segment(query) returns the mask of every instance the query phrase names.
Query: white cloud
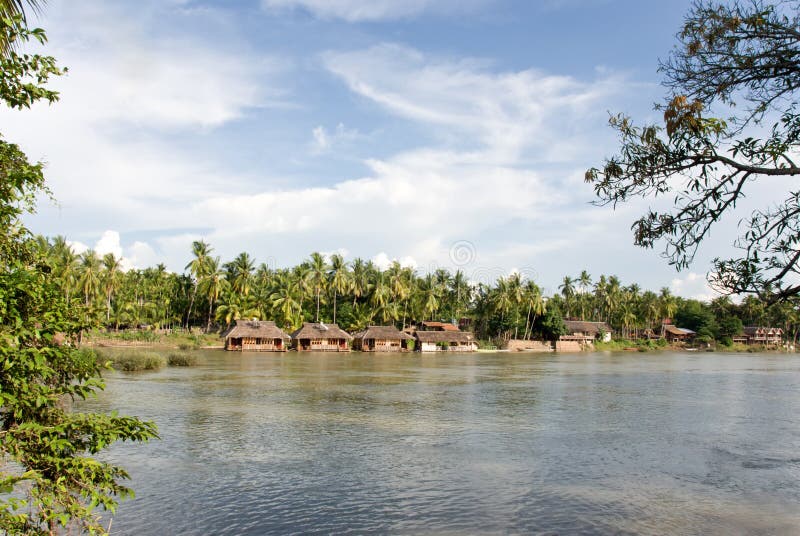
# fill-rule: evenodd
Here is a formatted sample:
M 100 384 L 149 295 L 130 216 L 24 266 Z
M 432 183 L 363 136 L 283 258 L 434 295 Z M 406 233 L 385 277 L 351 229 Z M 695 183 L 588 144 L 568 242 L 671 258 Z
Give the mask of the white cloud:
M 357 139 L 359 134 L 357 129 L 347 129 L 343 123 L 339 123 L 331 133 L 322 125 L 315 127 L 312 131 L 313 142 L 312 145 L 312 152 L 316 154 L 321 154 L 327 152 L 336 146 L 341 144 L 345 144 Z
M 134 243 L 125 249 L 125 257 L 132 267 L 140 269 L 155 266 L 163 261 L 163 259 L 147 242 L 135 241 Z
M 66 242 L 67 244 L 74 254 L 79 255 L 90 249 L 86 244 L 76 241 L 67 240 Z
M 193 154 L 176 146 L 172 139 L 176 134 L 216 128 L 243 116 L 249 109 L 275 105 L 281 94 L 276 81 L 285 65 L 266 54 L 255 55 L 232 39 L 232 43 L 186 34 L 173 28 L 168 36 L 153 33 L 156 21 L 167 13 L 170 6 L 155 2 L 117 4 L 90 0 L 72 5 L 55 3 L 46 10 L 49 41 L 46 50 L 70 69 L 68 75 L 53 82 L 53 87 L 61 92 L 61 100 L 53 106 L 40 104 L 21 112 L 0 109 L 4 134 L 21 145 L 31 158 L 46 160 L 48 181 L 64 212 L 76 218 L 94 217 L 95 228 L 82 231 L 98 232 L 112 221 L 115 228 L 160 229 L 176 226 L 173 207 L 208 197 L 245 181 L 223 170 L 201 153 Z M 105 212 L 111 220 L 95 217 Z
M 694 272 L 687 272 L 685 276 L 674 278 L 671 282 L 670 289 L 673 294 L 702 301 L 709 301 L 721 295 L 710 287 L 705 276 Z
M 385 270 L 391 266 L 394 262 L 398 262 L 401 267 L 407 268 L 416 269 L 418 265 L 416 260 L 410 256 L 404 256 L 399 258 L 390 258 L 388 254 L 384 252 L 380 252 L 372 257 L 371 261 L 382 270 Z
M 453 60 L 432 58 L 414 49 L 394 44 L 383 44 L 368 49 L 350 52 L 329 52 L 322 57 L 326 67 L 345 82 L 351 90 L 377 103 L 397 115 L 456 133 L 470 144 L 481 143 L 485 148 L 481 157 L 490 162 L 504 162 L 517 159 L 527 150 L 536 149 L 540 161 L 570 160 L 591 142 L 585 135 L 587 119 L 592 116 L 605 118 L 605 109 L 596 105 L 619 92 L 624 80 L 612 74 L 606 74 L 592 82 L 583 82 L 567 76 L 552 75 L 534 70 L 493 73 L 485 61 L 470 59 Z
M 350 22 L 370 22 L 410 18 L 428 12 L 443 14 L 469 11 L 487 3 L 487 0 L 335 0 L 262 0 L 262 5 L 265 9 L 275 11 L 298 9 L 303 10 L 318 18 L 325 19 L 340 19 Z
M 107 230 L 101 236 L 95 245 L 94 250 L 101 257 L 109 253 L 113 254 L 116 258 L 120 258 L 124 255 L 120 241 L 120 235 L 117 231 Z

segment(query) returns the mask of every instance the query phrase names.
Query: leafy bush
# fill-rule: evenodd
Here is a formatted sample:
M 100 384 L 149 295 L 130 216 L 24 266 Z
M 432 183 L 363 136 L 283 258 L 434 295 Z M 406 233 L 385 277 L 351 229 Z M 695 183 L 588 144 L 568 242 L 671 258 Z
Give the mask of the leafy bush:
M 174 352 L 176 353 L 170 353 L 167 360 L 169 366 L 178 367 L 184 367 L 195 366 L 197 363 L 197 357 L 193 354 Z

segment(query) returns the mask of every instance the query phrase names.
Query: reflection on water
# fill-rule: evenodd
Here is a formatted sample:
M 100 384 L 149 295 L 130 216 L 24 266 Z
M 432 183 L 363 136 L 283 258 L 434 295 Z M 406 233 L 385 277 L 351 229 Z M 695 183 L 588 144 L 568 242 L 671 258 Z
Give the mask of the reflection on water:
M 565 355 L 482 354 L 435 356 L 393 356 L 302 354 L 258 355 L 203 351 L 198 368 L 168 368 L 155 373 L 111 375 L 106 392 L 85 406 L 136 415 L 158 422 L 162 439 L 146 445 L 116 445 L 107 456 L 130 469 L 137 499 L 123 503 L 112 523 L 115 534 L 232 534 L 366 532 L 391 533 L 495 533 L 626 534 L 631 533 L 800 534 L 800 357 L 779 355 L 599 354 Z

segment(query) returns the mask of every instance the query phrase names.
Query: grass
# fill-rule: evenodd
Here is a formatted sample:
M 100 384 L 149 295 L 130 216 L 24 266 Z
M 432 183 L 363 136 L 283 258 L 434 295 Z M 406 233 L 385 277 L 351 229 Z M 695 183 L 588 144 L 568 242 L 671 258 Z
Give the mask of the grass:
M 168 355 L 167 360 L 168 365 L 174 367 L 186 367 L 195 366 L 197 363 L 197 356 L 184 352 L 173 352 Z
M 117 370 L 129 372 L 149 370 L 157 370 L 166 366 L 167 360 L 162 354 L 150 351 L 122 351 L 110 352 L 105 350 L 101 352 L 97 352 L 100 359 L 104 361 L 110 361 L 113 368 Z

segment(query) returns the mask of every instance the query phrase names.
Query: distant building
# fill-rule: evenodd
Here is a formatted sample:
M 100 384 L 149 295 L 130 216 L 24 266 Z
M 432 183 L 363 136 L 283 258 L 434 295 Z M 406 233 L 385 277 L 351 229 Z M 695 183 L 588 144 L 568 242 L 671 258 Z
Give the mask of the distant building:
M 459 327 L 451 323 L 430 321 L 423 321 L 422 324 L 422 330 L 427 331 L 460 331 Z
M 353 349 L 367 352 L 398 352 L 408 350 L 408 341 L 415 340 L 411 336 L 398 330 L 393 326 L 369 326 L 364 330 L 353 335 Z
M 339 328 L 337 324 L 330 324 L 306 322 L 303 326 L 291 334 L 292 347 L 299 351 L 318 351 L 349 352 L 350 348 L 348 342 L 353 339 L 351 335 Z
M 473 334 L 470 332 L 464 332 L 457 330 L 419 331 L 415 332 L 416 346 L 416 350 L 422 352 L 450 351 L 467 352 L 472 352 L 477 350 L 478 346 Z
M 607 342 L 611 340 L 612 328 L 605 322 L 595 322 L 572 320 L 563 320 L 566 327 L 566 334 L 559 337 L 559 341 L 575 341 L 583 343 L 592 343 L 597 340 L 601 340 Z
M 680 328 L 672 324 L 664 324 L 662 329 L 666 340 L 670 343 L 679 343 L 688 342 L 694 339 L 697 333 L 692 330 L 684 328 Z
M 225 333 L 225 349 L 233 351 L 268 351 L 277 352 L 286 351 L 290 337 L 272 321 L 246 320 L 237 320 L 234 326 Z
M 778 345 L 782 344 L 783 340 L 783 332 L 782 328 L 748 326 L 743 328 L 743 336 L 735 337 L 734 342 L 743 342 L 747 344 Z M 745 341 L 741 341 L 743 337 Z

